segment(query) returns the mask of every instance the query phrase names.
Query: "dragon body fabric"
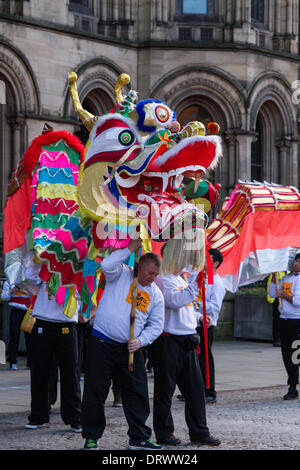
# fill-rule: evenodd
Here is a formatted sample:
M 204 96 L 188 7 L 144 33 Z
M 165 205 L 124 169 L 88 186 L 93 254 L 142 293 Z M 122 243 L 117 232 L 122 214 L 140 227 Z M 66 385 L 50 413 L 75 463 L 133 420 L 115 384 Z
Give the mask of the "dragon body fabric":
M 121 93 L 122 87 L 130 82 L 128 75 L 122 74 L 116 84 L 115 91 L 117 106 L 103 116 L 93 116 L 82 108 L 77 92 L 75 72 L 68 76 L 71 97 L 78 116 L 90 132 L 85 148 L 76 136 L 65 131 L 46 130 L 32 142 L 11 178 L 5 212 L 4 249 L 5 255 L 5 271 L 10 283 L 24 282 L 24 269 L 31 260 L 41 263 L 40 277 L 47 282 L 49 291 L 64 308 L 65 315 L 72 316 L 76 311 L 75 291 L 81 295 L 81 312 L 89 317 L 90 306 L 98 303 L 105 283 L 101 270 L 101 260 L 110 253 L 111 249 L 125 247 L 139 233 L 143 240 L 143 251 L 151 251 L 153 242 L 166 242 L 165 254 L 162 267 L 164 273 L 174 273 L 189 265 L 201 272 L 205 263 L 205 239 L 206 213 L 215 202 L 217 189 L 202 178 L 207 170 L 215 168 L 221 155 L 221 138 L 215 134 L 220 130 L 215 122 L 206 128 L 199 122 L 191 122 L 181 130 L 173 111 L 162 101 L 149 99 L 137 101 L 137 93 L 132 90 L 124 98 Z

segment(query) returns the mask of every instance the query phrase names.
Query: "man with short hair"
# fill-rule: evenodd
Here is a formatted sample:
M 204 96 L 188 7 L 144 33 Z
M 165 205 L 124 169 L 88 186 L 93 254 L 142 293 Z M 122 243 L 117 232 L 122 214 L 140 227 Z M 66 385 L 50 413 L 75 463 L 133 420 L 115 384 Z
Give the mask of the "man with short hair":
M 141 246 L 141 240 L 132 240 L 127 248 L 114 251 L 102 261 L 101 267 L 106 280 L 104 291 L 96 311 L 92 333 L 88 345 L 81 419 L 83 430 L 82 435 L 86 439 L 84 449 L 93 450 L 98 448 L 97 440 L 101 438 L 105 428 L 104 406 L 114 373 L 118 375 L 120 382 L 123 408 L 129 428 L 129 449 L 157 450 L 162 448 L 150 441 L 151 429 L 145 424 L 150 412 L 148 392 L 148 384 L 142 347 L 151 344 L 162 332 L 164 320 L 164 302 L 162 294 L 154 281 L 160 270 L 160 258 L 153 253 L 147 253 L 140 258 L 138 272 L 138 289 L 135 322 L 135 339 L 129 339 L 130 333 L 130 316 L 132 297 L 133 269 L 123 263 L 129 256 Z M 134 353 L 133 371 L 129 371 L 128 365 L 130 352 Z
M 287 394 L 282 398 L 286 400 L 298 399 L 298 393 L 297 386 L 299 382 L 299 363 L 293 362 L 293 354 L 295 350 L 294 342 L 300 339 L 300 253 L 296 253 L 292 268 L 292 272 L 284 276 L 279 282 L 279 289 L 276 288 L 276 283 L 275 274 L 273 274 L 269 289 L 269 294 L 271 298 L 280 298 L 282 305 L 278 307 L 280 313 L 279 326 L 279 331 L 283 361 L 287 372 L 288 378 L 287 382 L 289 386 Z

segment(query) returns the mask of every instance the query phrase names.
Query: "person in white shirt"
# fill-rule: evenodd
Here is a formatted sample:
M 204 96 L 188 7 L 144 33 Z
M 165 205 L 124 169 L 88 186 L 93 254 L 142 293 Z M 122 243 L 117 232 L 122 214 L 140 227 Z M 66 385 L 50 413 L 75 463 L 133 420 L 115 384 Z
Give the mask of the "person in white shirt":
M 36 429 L 49 422 L 49 384 L 53 362 L 56 361 L 60 374 L 61 400 L 61 416 L 64 423 L 71 426 L 71 430 L 75 432 L 81 432 L 80 418 L 81 404 L 81 395 L 78 362 L 77 326 L 78 320 L 78 308 L 72 319 L 63 314 L 63 306 L 57 303 L 54 297 L 49 296 L 47 283 L 39 277 L 40 264 L 32 264 L 25 271 L 26 280 L 30 290 L 37 295 L 31 315 L 36 318 L 31 335 L 31 360 L 30 364 L 31 386 L 31 411 L 25 429 Z
M 135 321 L 135 338 L 130 340 L 130 317 L 132 297 L 131 293 L 134 274 L 133 268 L 123 263 L 131 254 L 141 247 L 141 239 L 133 239 L 127 248 L 114 251 L 102 261 L 101 266 L 106 282 L 103 293 L 95 314 L 94 323 L 88 346 L 84 385 L 81 422 L 83 429 L 82 435 L 85 439 L 84 449 L 93 450 L 98 448 L 98 441 L 102 436 L 106 425 L 104 407 L 113 375 L 117 374 L 120 381 L 123 408 L 128 425 L 129 444 L 128 449 L 156 450 L 161 448 L 150 441 L 151 429 L 145 424 L 150 412 L 148 392 L 148 387 L 144 356 L 142 348 L 152 343 L 162 332 L 164 320 L 164 300 L 161 292 L 153 281 L 159 273 L 161 261 L 155 253 L 146 253 L 140 259 L 138 269 L 138 285 Z M 129 371 L 129 351 L 134 353 L 133 371 Z
M 223 257 L 220 251 L 216 249 L 210 249 L 209 252 L 211 258 L 213 270 L 213 284 L 209 284 L 206 282 L 205 288 L 206 312 L 211 321 L 211 326 L 207 330 L 208 353 L 209 371 L 209 388 L 205 388 L 206 403 L 216 403 L 216 398 L 217 394 L 215 388 L 215 368 L 212 348 L 214 336 L 214 330 L 217 325 L 219 314 L 226 291 L 221 277 L 217 274 L 217 270 L 223 261 Z M 198 357 L 203 377 L 205 377 L 206 372 L 204 342 L 204 331 L 203 326 L 200 326 L 198 330 L 201 340 L 200 353 Z M 199 305 L 199 311 L 203 314 L 203 302 L 201 301 Z
M 25 314 L 30 305 L 30 297 L 28 293 L 14 285 L 10 285 L 6 279 L 3 285 L 1 296 L 2 301 L 7 301 L 10 307 L 9 318 L 9 327 L 8 360 L 10 369 L 15 371 L 18 370 L 17 360 L 20 335 L 20 327 Z M 30 334 L 24 332 L 27 356 L 27 367 L 30 363 L 29 355 L 30 357 Z
M 293 354 L 295 351 L 293 344 L 295 341 L 300 339 L 300 254 L 298 252 L 293 263 L 292 272 L 284 276 L 279 282 L 279 289 L 276 288 L 275 277 L 274 273 L 269 288 L 269 294 L 271 298 L 280 298 L 282 305 L 278 307 L 280 313 L 279 326 L 279 331 L 283 361 L 288 377 L 287 383 L 289 387 L 287 393 L 283 397 L 285 400 L 298 399 L 298 393 L 297 386 L 299 382 L 299 364 L 293 361 Z
M 165 301 L 165 320 L 163 333 L 153 344 L 151 348 L 151 356 L 154 369 L 153 425 L 157 443 L 176 446 L 182 442 L 174 434 L 174 424 L 171 411 L 172 399 L 177 384 L 185 399 L 185 416 L 191 442 L 195 444 L 216 445 L 220 444 L 219 440 L 210 435 L 206 420 L 205 397 L 203 381 L 196 351 L 200 339 L 196 329 L 199 324 L 200 316 L 194 308 L 193 302 L 198 294 L 198 285 L 196 281 L 198 273 L 190 273 L 187 282 L 178 274 L 162 275 L 157 277 L 156 282 L 163 294 Z

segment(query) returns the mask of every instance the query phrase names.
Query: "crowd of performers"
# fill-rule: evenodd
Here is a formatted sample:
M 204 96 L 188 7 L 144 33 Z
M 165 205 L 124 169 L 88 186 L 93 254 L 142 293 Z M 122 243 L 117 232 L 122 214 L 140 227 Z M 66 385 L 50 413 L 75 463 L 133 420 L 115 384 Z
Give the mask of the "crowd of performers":
M 102 261 L 101 268 L 107 282 L 98 307 L 93 309 L 89 322 L 91 326 L 86 356 L 83 394 L 81 398 L 80 371 L 78 357 L 78 325 L 88 320 L 80 314 L 68 319 L 63 313 L 62 308 L 48 292 L 47 286 L 39 276 L 40 264 L 27 267 L 26 276 L 37 296 L 32 313 L 35 320 L 30 339 L 31 409 L 26 429 L 36 429 L 49 422 L 49 393 L 54 361 L 60 372 L 61 396 L 61 418 L 73 431 L 81 433 L 85 440 L 83 449 L 92 450 L 97 449 L 106 425 L 105 414 L 105 405 L 112 382 L 121 393 L 122 404 L 128 425 L 129 449 L 159 450 L 164 446 L 175 446 L 181 443 L 175 432 L 171 408 L 173 396 L 177 385 L 185 405 L 185 417 L 190 440 L 195 445 L 219 446 L 222 441 L 210 434 L 206 417 L 206 403 L 216 403 L 214 362 L 212 348 L 214 330 L 226 291 L 217 270 L 223 260 L 222 255 L 218 250 L 209 249 L 213 270 L 213 284 L 208 284 L 204 277 L 206 315 L 203 316 L 203 301 L 197 280 L 198 274 L 188 269 L 176 274 L 160 275 L 161 259 L 156 253 L 146 253 L 140 258 L 137 276 L 137 290 L 134 340 L 129 338 L 134 270 L 125 261 L 141 247 L 141 239 L 134 239 L 127 248 L 114 250 Z M 269 285 L 269 297 L 279 299 L 280 323 L 280 340 L 284 364 L 287 372 L 289 389 L 284 399 L 298 398 L 297 386 L 299 377 L 299 365 L 293 361 L 294 343 L 300 336 L 300 255 L 298 252 L 293 265 L 292 272 L 282 277 L 277 285 L 273 276 Z M 146 357 L 154 371 L 153 427 L 156 442 L 150 441 L 152 430 L 146 423 L 150 414 Z M 207 333 L 209 373 L 209 387 L 205 381 L 204 336 L 205 329 Z M 16 302 L 16 287 L 6 285 L 2 294 L 2 299 Z M 17 364 L 15 339 L 9 349 L 10 365 Z M 133 353 L 134 360 L 132 370 L 128 367 L 129 357 Z M 23 295 L 21 302 L 26 307 L 28 299 Z M 207 327 L 203 326 L 203 317 L 207 320 Z M 21 305 L 11 304 L 16 310 Z

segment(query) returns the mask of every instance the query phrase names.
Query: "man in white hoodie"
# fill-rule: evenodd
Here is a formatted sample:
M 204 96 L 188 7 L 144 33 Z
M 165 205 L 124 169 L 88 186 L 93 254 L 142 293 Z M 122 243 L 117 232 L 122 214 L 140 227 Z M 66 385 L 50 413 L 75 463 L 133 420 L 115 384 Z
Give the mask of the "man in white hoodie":
M 61 397 L 61 417 L 65 424 L 71 426 L 71 430 L 75 432 L 81 432 L 80 418 L 81 402 L 81 396 L 78 360 L 77 326 L 78 320 L 78 309 L 73 317 L 69 318 L 63 314 L 63 306 L 57 303 L 55 299 L 49 295 L 47 283 L 42 281 L 38 274 L 42 265 L 34 263 L 25 270 L 25 276 L 31 290 L 36 292 L 37 296 L 31 315 L 36 318 L 31 335 L 31 359 L 30 363 L 31 383 L 31 411 L 25 428 L 30 430 L 39 428 L 49 422 L 49 383 L 54 359 L 59 367 L 60 375 Z
M 141 449 L 146 450 L 157 450 L 161 448 L 150 441 L 151 429 L 145 424 L 150 412 L 149 403 L 147 378 L 142 348 L 152 343 L 162 333 L 164 318 L 164 302 L 162 294 L 154 281 L 160 270 L 160 258 L 152 253 L 147 253 L 140 258 L 138 270 L 138 290 L 135 320 L 135 338 L 130 340 L 130 314 L 132 297 L 131 293 L 134 274 L 133 268 L 123 263 L 129 256 L 141 246 L 141 240 L 131 240 L 128 248 L 121 249 L 114 251 L 102 261 L 101 268 L 106 280 L 104 291 L 96 311 L 92 333 L 89 341 L 87 355 L 81 421 L 83 429 L 82 435 L 86 440 L 84 446 L 85 450 L 93 450 L 98 448 L 98 441 L 102 436 L 106 425 L 104 407 L 114 373 L 118 375 L 120 382 L 123 408 L 129 428 L 129 450 Z M 134 353 L 133 372 L 128 369 L 129 351 Z
M 196 279 L 199 273 L 190 273 L 187 282 L 179 275 L 172 274 L 157 277 L 156 282 L 163 294 L 165 301 L 165 320 L 163 333 L 154 343 L 151 348 L 154 371 L 154 392 L 153 425 L 158 444 L 177 446 L 182 441 L 174 435 L 174 424 L 171 412 L 172 398 L 177 384 L 185 399 L 185 416 L 191 442 L 197 445 L 201 444 L 215 446 L 220 444 L 219 440 L 210 435 L 206 420 L 205 395 L 202 377 L 196 350 L 200 339 L 196 331 L 201 316 L 195 311 L 193 303 L 197 296 L 199 288 Z
M 276 288 L 275 279 L 275 274 L 273 274 L 272 281 L 269 288 L 269 294 L 271 298 L 280 298 L 282 305 L 278 307 L 280 313 L 279 326 L 279 331 L 283 361 L 287 372 L 289 389 L 283 398 L 286 400 L 298 399 L 297 385 L 299 382 L 299 363 L 293 362 L 294 342 L 300 339 L 300 254 L 298 252 L 293 263 L 292 272 L 284 276 L 279 282 L 279 289 Z

